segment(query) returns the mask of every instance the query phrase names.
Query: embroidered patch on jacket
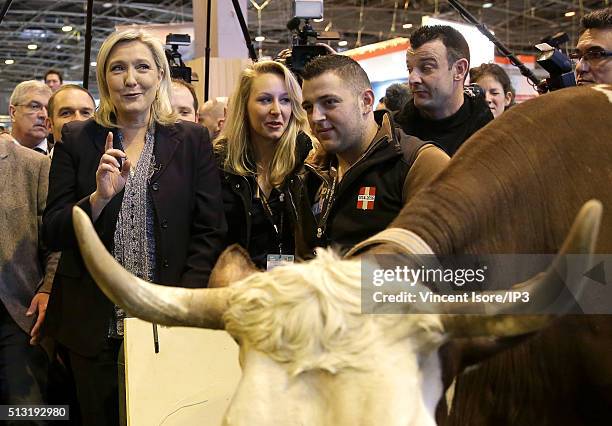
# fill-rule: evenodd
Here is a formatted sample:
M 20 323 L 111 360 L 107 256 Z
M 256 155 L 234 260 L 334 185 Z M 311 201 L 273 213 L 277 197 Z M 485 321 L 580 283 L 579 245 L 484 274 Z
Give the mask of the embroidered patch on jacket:
M 361 187 L 358 194 L 357 201 L 357 209 L 366 210 L 373 210 L 374 208 L 375 197 L 376 191 L 376 187 Z

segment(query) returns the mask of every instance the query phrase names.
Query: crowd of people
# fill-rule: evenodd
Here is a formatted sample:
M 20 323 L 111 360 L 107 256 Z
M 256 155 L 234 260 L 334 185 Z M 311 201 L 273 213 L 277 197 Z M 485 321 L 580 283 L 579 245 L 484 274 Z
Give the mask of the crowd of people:
M 240 243 L 260 270 L 313 257 L 317 247 L 333 247 L 343 254 L 355 244 L 386 228 L 412 196 L 434 179 L 471 135 L 501 114 L 514 103 L 514 91 L 504 70 L 495 64 L 485 64 L 470 70 L 470 51 L 464 36 L 449 26 L 431 26 L 414 30 L 406 57 L 409 84 L 391 87 L 377 105 L 368 74 L 349 56 L 330 54 L 310 60 L 298 79 L 284 64 L 273 61 L 256 62 L 243 70 L 230 99 L 213 99 L 200 106 L 193 85 L 173 79 L 161 43 L 144 31 L 131 29 L 111 34 L 102 44 L 97 58 L 98 108 L 91 93 L 78 85 L 63 83 L 61 71 L 49 70 L 42 81 L 30 80 L 17 84 L 10 98 L 11 132 L 0 132 L 0 175 L 2 179 L 0 254 L 0 404 L 37 404 L 77 400 L 71 408 L 75 425 L 124 425 L 122 344 L 125 313 L 102 293 L 83 264 L 72 225 L 72 208 L 79 205 L 90 217 L 105 247 L 124 268 L 146 281 L 190 287 L 205 287 L 219 254 L 230 244 Z M 586 14 L 575 53 L 577 84 L 612 83 L 612 7 Z M 467 77 L 484 89 L 484 98 L 464 89 Z

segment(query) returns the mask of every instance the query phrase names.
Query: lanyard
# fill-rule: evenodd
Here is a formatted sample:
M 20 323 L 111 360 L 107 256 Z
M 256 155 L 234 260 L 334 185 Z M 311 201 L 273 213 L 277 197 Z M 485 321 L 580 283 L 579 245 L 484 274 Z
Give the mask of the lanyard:
M 277 237 L 279 249 L 279 254 L 283 254 L 282 248 L 283 240 L 282 242 L 283 237 L 284 215 L 284 209 L 281 209 L 280 214 L 280 220 L 278 226 L 275 221 L 273 212 L 263 191 L 256 179 L 257 191 L 257 196 L 261 201 L 263 209 L 266 215 L 272 224 Z M 279 196 L 280 203 L 284 202 L 284 194 L 281 192 Z
M 322 204 L 322 214 L 320 219 L 317 225 L 317 238 L 321 238 L 326 229 L 327 221 L 328 220 L 335 194 L 335 192 L 338 180 L 338 175 L 337 170 L 333 177 L 331 188 L 327 192 L 324 198 Z

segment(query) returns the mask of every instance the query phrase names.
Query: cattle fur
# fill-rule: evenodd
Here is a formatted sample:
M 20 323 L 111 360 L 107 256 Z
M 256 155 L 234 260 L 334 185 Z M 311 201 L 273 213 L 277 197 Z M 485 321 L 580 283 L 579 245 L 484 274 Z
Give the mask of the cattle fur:
M 596 252 L 602 254 L 612 253 L 612 107 L 611 98 L 612 86 L 568 88 L 545 95 L 516 106 L 472 136 L 458 151 L 449 164 L 432 183 L 413 198 L 390 226 L 404 228 L 417 234 L 439 255 L 517 253 L 551 254 L 558 251 L 577 212 L 587 200 L 596 199 L 603 203 L 603 215 Z M 575 316 L 571 315 L 557 320 L 553 326 L 526 342 L 489 360 L 478 369 L 459 377 L 450 419 L 438 418 L 439 424 L 480 426 L 497 425 L 552 425 L 609 424 L 612 420 L 612 364 L 608 355 L 612 350 L 612 316 Z
M 442 325 L 438 315 L 361 315 L 361 262 L 357 260 L 342 260 L 330 249 L 319 249 L 316 258 L 310 262 L 284 266 L 267 273 L 258 273 L 232 286 L 236 290 L 229 303 L 229 307 L 224 316 L 226 330 L 242 344 L 247 342 L 250 347 L 264 353 L 274 360 L 287 366 L 288 373 L 294 376 L 308 370 L 319 369 L 334 374 L 345 368 L 371 368 L 367 363 L 376 358 L 367 354 L 385 345 L 390 345 L 408 337 L 416 352 L 428 352 L 440 345 L 443 339 Z

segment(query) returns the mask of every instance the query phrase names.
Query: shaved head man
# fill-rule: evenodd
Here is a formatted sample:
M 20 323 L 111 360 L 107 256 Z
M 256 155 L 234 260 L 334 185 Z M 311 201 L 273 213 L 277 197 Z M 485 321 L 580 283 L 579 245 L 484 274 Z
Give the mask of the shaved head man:
M 211 139 L 215 139 L 222 129 L 225 121 L 226 107 L 226 102 L 221 98 L 216 98 L 205 102 L 201 109 L 199 114 L 200 124 L 204 126 L 208 129 Z

